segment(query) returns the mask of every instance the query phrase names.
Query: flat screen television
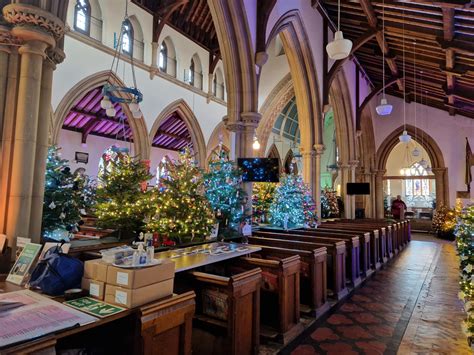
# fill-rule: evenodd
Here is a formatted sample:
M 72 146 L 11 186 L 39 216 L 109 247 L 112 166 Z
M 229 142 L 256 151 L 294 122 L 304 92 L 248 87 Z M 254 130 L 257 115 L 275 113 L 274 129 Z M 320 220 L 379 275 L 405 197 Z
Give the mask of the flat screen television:
M 370 195 L 370 184 L 368 183 L 347 183 L 347 194 L 350 195 Z
M 243 173 L 242 178 L 243 182 L 279 182 L 279 163 L 277 158 L 239 158 L 237 163 Z

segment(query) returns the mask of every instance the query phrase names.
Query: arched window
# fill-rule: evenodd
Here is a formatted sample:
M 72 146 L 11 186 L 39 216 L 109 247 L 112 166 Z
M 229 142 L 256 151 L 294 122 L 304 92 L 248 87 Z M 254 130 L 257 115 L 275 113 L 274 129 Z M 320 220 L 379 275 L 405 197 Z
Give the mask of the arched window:
M 189 84 L 194 86 L 195 78 L 195 65 L 194 58 L 192 58 L 191 61 L 189 77 Z
M 167 72 L 168 52 L 167 46 L 165 42 L 163 41 L 161 44 L 160 48 L 159 57 L 159 69 L 164 72 Z
M 413 178 L 405 180 L 405 186 L 406 196 L 429 196 L 431 191 L 430 190 L 430 180 L 421 178 L 428 175 L 428 173 L 424 167 L 418 163 L 414 163 L 411 167 L 408 175 L 412 177 L 420 177 L 420 178 Z
M 134 35 L 133 28 L 131 23 L 128 19 L 126 20 L 125 20 L 122 26 L 122 49 L 123 53 L 133 56 L 133 45 Z
M 217 75 L 214 75 L 212 90 L 213 95 L 216 96 L 217 96 Z
M 90 35 L 90 29 L 91 9 L 90 4 L 88 0 L 77 0 L 75 7 L 74 14 L 74 29 L 87 35 Z

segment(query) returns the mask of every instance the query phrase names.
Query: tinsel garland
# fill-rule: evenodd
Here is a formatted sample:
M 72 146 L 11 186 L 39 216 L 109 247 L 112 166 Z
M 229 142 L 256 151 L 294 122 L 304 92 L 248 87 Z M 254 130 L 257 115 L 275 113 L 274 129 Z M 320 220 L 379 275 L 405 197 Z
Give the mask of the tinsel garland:
M 463 330 L 468 337 L 471 345 L 473 341 L 474 329 L 474 254 L 474 205 L 470 205 L 461 210 L 458 216 L 455 231 L 458 253 L 460 261 L 460 288 L 459 297 L 464 303 L 464 307 L 467 314 L 467 317 L 462 326 Z

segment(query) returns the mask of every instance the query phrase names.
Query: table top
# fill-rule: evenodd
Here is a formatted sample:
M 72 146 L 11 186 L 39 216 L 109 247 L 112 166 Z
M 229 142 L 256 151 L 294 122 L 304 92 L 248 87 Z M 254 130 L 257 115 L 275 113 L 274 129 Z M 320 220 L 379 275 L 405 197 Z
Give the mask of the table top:
M 156 253 L 154 258 L 159 259 L 169 258 L 175 262 L 175 272 L 177 273 L 203 266 L 242 256 L 255 252 L 260 251 L 260 247 L 236 243 L 215 242 L 215 243 L 206 244 L 163 252 Z

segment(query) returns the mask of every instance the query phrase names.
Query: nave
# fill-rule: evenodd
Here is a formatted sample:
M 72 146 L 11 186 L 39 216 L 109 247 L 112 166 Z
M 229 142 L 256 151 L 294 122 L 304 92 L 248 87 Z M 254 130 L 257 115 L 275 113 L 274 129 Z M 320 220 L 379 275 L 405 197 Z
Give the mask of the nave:
M 357 354 L 361 353 L 374 354 L 472 354 L 460 326 L 464 317 L 463 305 L 456 297 L 458 286 L 457 278 L 458 272 L 455 245 L 451 242 L 438 239 L 429 234 L 412 233 L 412 240 L 403 252 L 354 292 L 331 314 L 318 321 L 281 351 L 281 354 L 304 355 L 325 353 L 330 354 Z

